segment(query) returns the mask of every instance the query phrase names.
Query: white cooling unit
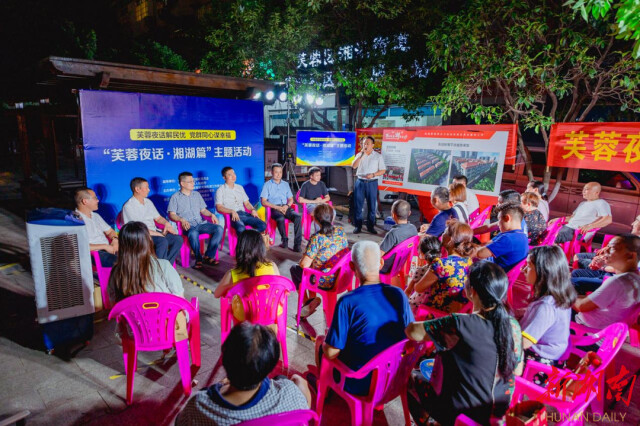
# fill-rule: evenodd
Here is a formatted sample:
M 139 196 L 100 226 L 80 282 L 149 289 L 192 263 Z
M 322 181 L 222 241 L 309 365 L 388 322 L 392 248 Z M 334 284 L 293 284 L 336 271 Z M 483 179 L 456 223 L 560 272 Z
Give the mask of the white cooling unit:
M 28 221 L 26 226 L 29 243 L 32 272 L 35 285 L 36 301 L 38 321 L 42 324 L 94 313 L 94 304 L 93 293 L 94 287 L 88 237 L 84 224 L 73 221 L 55 218 L 57 219 L 41 219 Z

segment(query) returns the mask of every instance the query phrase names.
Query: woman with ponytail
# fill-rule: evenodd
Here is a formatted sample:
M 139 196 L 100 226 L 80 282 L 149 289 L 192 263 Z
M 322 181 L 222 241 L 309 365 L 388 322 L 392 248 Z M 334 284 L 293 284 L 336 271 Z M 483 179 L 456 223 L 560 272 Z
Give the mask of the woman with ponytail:
M 429 380 L 417 371 L 412 374 L 409 393 L 412 415 L 417 424 L 425 424 L 429 416 L 443 425 L 453 425 L 458 414 L 464 414 L 481 424 L 488 424 L 491 417 L 502 417 L 508 408 L 515 383 L 514 374 L 522 374 L 522 340 L 520 328 L 516 320 L 509 315 L 503 303 L 508 287 L 508 278 L 500 266 L 487 261 L 479 261 L 469 268 L 469 278 L 465 287 L 466 296 L 473 304 L 473 314 L 455 314 L 434 320 L 412 323 L 405 331 L 409 339 L 417 341 L 432 340 L 437 350 L 433 372 Z
M 409 296 L 412 309 L 416 309 L 421 304 L 449 313 L 457 312 L 468 302 L 463 291 L 469 268 L 472 263 L 470 256 L 474 253 L 475 245 L 473 241 L 473 231 L 468 225 L 455 220 L 447 222 L 447 227 L 443 236 L 443 247 L 447 250 L 448 256 L 443 258 L 435 258 L 430 266 L 430 270 L 415 282 L 409 283 L 414 293 Z
M 311 268 L 319 270 L 323 272 L 328 272 L 342 256 L 344 250 L 348 248 L 348 242 L 343 227 L 333 225 L 334 211 L 331 205 L 325 204 L 320 204 L 313 211 L 314 222 L 318 225 L 319 231 L 312 235 L 310 239 L 304 254 L 298 265 L 292 266 L 290 270 L 292 280 L 298 288 L 302 280 L 302 273 L 304 268 Z M 311 297 L 305 292 L 304 298 L 305 302 L 301 311 L 301 317 L 305 318 L 312 314 L 321 303 L 320 297 Z M 334 276 L 320 278 L 318 285 L 320 289 L 331 289 L 334 284 Z

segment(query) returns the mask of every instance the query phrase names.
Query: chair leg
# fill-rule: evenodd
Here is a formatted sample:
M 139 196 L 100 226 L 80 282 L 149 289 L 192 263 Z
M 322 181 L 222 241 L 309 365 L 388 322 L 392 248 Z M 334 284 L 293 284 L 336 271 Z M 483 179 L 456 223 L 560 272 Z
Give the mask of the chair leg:
M 185 395 L 189 396 L 191 393 L 191 375 L 189 357 L 188 344 L 187 339 L 186 339 L 175 342 L 176 352 L 183 388 Z
M 185 240 L 182 245 L 180 253 L 181 263 L 183 268 L 188 268 L 190 265 L 190 254 L 191 250 L 188 241 Z
M 631 346 L 638 348 L 640 348 L 640 325 L 638 324 L 633 324 L 629 329 L 629 339 Z
M 409 409 L 407 393 L 407 389 L 406 388 L 400 393 L 402 403 L 405 420 L 405 424 L 406 426 L 410 426 L 411 424 L 411 418 Z
M 297 314 L 296 327 L 298 328 L 300 323 L 301 315 L 302 302 L 303 302 L 305 290 L 307 289 L 303 289 L 301 284 L 299 291 L 298 292 L 298 305 Z
M 362 414 L 362 424 L 365 425 L 373 425 L 374 412 L 374 408 L 373 404 L 369 403 L 359 403 Z
M 137 368 L 137 352 L 135 349 L 135 343 L 127 339 L 123 339 L 123 354 L 125 365 L 125 372 L 127 384 L 126 397 L 126 401 L 127 405 L 131 405 L 133 396 L 134 380 Z
M 322 382 L 318 376 L 318 383 L 317 381 L 318 390 L 316 398 L 316 412 L 319 418 L 318 424 L 321 425 L 321 420 L 325 398 L 327 394 L 327 385 Z
M 201 366 L 201 343 L 200 322 L 199 318 L 196 320 L 192 320 L 189 336 L 189 340 L 192 360 L 194 365 Z

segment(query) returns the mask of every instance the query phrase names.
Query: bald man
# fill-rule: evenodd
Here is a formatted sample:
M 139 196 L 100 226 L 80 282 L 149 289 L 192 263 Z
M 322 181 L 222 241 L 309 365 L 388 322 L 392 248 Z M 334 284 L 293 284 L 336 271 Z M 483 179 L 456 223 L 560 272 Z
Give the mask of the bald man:
M 595 229 L 603 228 L 612 222 L 612 217 L 610 205 L 606 201 L 599 198 L 601 190 L 601 185 L 596 182 L 589 182 L 583 188 L 582 195 L 585 200 L 578 206 L 572 215 L 567 217 L 567 224 L 561 228 L 555 240 L 555 243 L 563 243 L 572 240 L 576 229 L 579 229 L 582 235 L 590 234 Z M 549 222 L 554 224 L 559 218 Z

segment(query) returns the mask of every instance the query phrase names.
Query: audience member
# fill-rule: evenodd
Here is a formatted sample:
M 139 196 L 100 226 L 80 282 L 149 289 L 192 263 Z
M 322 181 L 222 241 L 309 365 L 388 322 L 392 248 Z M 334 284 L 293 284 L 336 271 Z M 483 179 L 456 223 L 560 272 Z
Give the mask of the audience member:
M 583 188 L 582 194 L 585 201 L 581 202 L 572 215 L 566 218 L 567 223 L 560 229 L 554 243 L 562 243 L 573 240 L 575 230 L 579 229 L 582 235 L 592 234 L 594 229 L 602 228 L 608 225 L 612 222 L 612 218 L 610 206 L 606 201 L 599 198 L 601 186 L 598 182 L 591 182 L 586 184 Z M 554 223 L 560 218 L 556 218 L 550 222 Z
M 188 172 L 181 172 L 178 177 L 180 190 L 173 194 L 170 199 L 168 207 L 168 214 L 170 219 L 181 224 L 183 231 L 186 235 L 190 246 L 195 255 L 196 261 L 194 267 L 196 269 L 201 269 L 203 265 L 203 259 L 200 249 L 199 235 L 206 234 L 210 235 L 209 241 L 204 258 L 204 263 L 212 266 L 220 263 L 214 258 L 223 236 L 223 228 L 219 225 L 216 217 L 212 212 L 208 210 L 205 202 L 200 193 L 194 189 L 195 182 L 192 173 Z M 211 218 L 211 222 L 204 220 L 203 216 Z
M 112 267 L 117 258 L 118 246 L 118 237 L 116 232 L 103 219 L 97 212 L 99 200 L 94 191 L 86 187 L 76 189 L 74 198 L 76 205 L 76 211 L 84 221 L 89 241 L 90 250 L 97 251 L 100 258 L 100 262 L 103 267 Z
M 576 322 L 597 329 L 602 329 L 613 323 L 619 322 L 634 323 L 640 310 L 640 275 L 638 271 L 638 262 L 640 258 L 640 237 L 632 234 L 623 234 L 612 239 L 605 257 L 606 264 L 612 267 L 615 274 L 602 283 L 595 291 L 587 296 L 579 298 L 573 305 L 573 309 L 578 312 L 575 318 Z
M 469 268 L 472 263 L 470 256 L 474 253 L 475 249 L 473 242 L 473 232 L 469 225 L 451 220 L 443 237 L 443 244 L 449 255 L 443 258 L 437 257 L 433 260 L 429 271 L 416 281 L 413 288 L 415 292 L 410 298 L 411 305 L 416 309 L 421 304 L 449 313 L 457 312 L 468 302 L 463 291 Z
M 466 188 L 461 184 L 451 184 L 449 187 L 450 198 L 453 203 L 453 208 L 457 215 L 459 221 L 463 223 L 469 223 L 469 212 L 467 209 L 465 201 L 466 201 Z
M 267 275 L 280 275 L 279 270 L 276 264 L 267 258 L 267 251 L 264 240 L 259 232 L 249 228 L 238 237 L 238 243 L 236 249 L 236 264 L 234 268 L 225 273 L 225 274 L 214 292 L 216 298 L 224 297 L 229 290 L 240 281 L 252 277 Z M 244 321 L 244 311 L 241 303 L 238 298 L 232 302 L 232 310 L 235 318 L 239 321 Z
M 201 425 L 232 425 L 274 414 L 297 410 L 309 409 L 311 405 L 311 396 L 307 382 L 295 373 L 290 380 L 283 376 L 278 376 L 270 380 L 268 376 L 276 367 L 280 354 L 280 346 L 274 333 L 266 327 L 245 322 L 234 326 L 222 346 L 222 364 L 227 375 L 225 379 L 196 393 L 187 403 L 175 421 L 176 426 Z
M 462 175 L 458 175 L 453 178 L 452 184 L 463 184 L 466 190 L 465 203 L 467 207 L 467 212 L 472 213 L 479 209 L 479 202 L 475 192 L 467 188 L 468 180 L 466 176 Z
M 549 220 L 550 211 L 548 199 L 544 185 L 542 182 L 533 180 L 529 182 L 527 186 L 526 192 L 533 192 L 539 195 L 540 199 L 537 208 L 542 214 L 546 222 L 550 221 Z
M 444 187 L 437 187 L 431 194 L 431 205 L 439 211 L 434 217 L 430 225 L 424 224 L 421 227 L 420 232 L 439 237 L 444 233 L 448 219 L 458 219 L 457 213 L 452 207 L 452 203 L 450 200 L 449 190 Z
M 282 240 L 280 247 L 284 248 L 288 248 L 288 243 L 287 230 L 285 227 L 285 219 L 291 220 L 294 224 L 294 239 L 293 252 L 301 252 L 302 230 L 302 215 L 293 209 L 294 200 L 293 195 L 288 182 L 282 180 L 283 170 L 282 164 L 274 163 L 271 168 L 272 174 L 272 179 L 266 182 L 263 187 L 261 195 L 261 202 L 264 207 L 271 209 L 271 219 L 275 220 Z
M 325 339 L 321 335 L 316 341 L 316 353 L 320 355 L 320 345 L 323 357 L 331 359 L 337 358 L 353 370 L 358 370 L 382 351 L 405 338 L 403 330 L 414 320 L 406 296 L 400 288 L 380 283 L 379 270 L 382 264 L 378 245 L 371 241 L 360 241 L 353 245 L 350 266 L 360 283 L 360 287 L 345 294 L 338 300 L 332 322 Z M 368 395 L 370 386 L 371 374 L 362 379 L 348 379 L 345 383 L 345 391 L 355 395 Z M 317 365 L 320 366 L 321 359 L 317 359 Z
M 490 241 L 483 247 L 478 250 L 475 257 L 482 259 L 493 257 L 493 261 L 504 269 L 505 272 L 509 272 L 512 267 L 527 257 L 528 251 L 528 238 L 521 228 L 522 220 L 524 213 L 520 204 L 510 203 L 498 205 L 498 221 L 500 233 Z
M 131 180 L 130 185 L 133 195 L 123 206 L 122 217 L 125 224 L 132 221 L 138 221 L 144 223 L 147 227 L 151 236 L 155 249 L 156 256 L 160 259 L 164 259 L 173 264 L 180 251 L 183 242 L 182 237 L 177 234 L 177 230 L 163 217 L 159 213 L 151 200 L 147 198 L 150 191 L 148 181 L 140 177 L 136 177 Z M 160 231 L 155 223 L 161 224 L 164 228 Z
M 311 167 L 308 172 L 309 180 L 303 183 L 300 189 L 298 200 L 299 203 L 306 204 L 308 214 L 312 214 L 316 206 L 320 204 L 327 204 L 330 200 L 330 196 L 327 188 L 324 182 L 321 181 L 321 169 L 317 167 Z
M 523 269 L 527 282 L 533 286 L 534 296 L 533 300 L 529 305 L 520 323 L 522 328 L 523 344 L 525 351 L 526 359 L 532 359 L 550 365 L 554 365 L 566 351 L 569 341 L 571 314 L 571 306 L 576 299 L 576 293 L 570 282 L 570 276 L 565 254 L 560 247 L 554 245 L 535 247 L 529 254 L 526 265 Z
M 417 424 L 424 424 L 420 421 L 430 417 L 444 425 L 453 425 L 458 414 L 464 414 L 480 424 L 488 424 L 491 417 L 502 417 L 508 408 L 514 389 L 514 374 L 519 375 L 522 370 L 522 341 L 521 330 L 516 320 L 509 315 L 503 303 L 509 283 L 506 274 L 499 266 L 483 260 L 472 265 L 469 271 L 469 279 L 465 287 L 467 298 L 473 302 L 473 314 L 453 314 L 439 319 L 413 323 L 406 328 L 406 335 L 414 341 L 432 340 L 437 348 L 434 372 L 429 381 L 417 370 L 411 375 L 409 396 L 411 413 Z
M 574 269 L 571 274 L 571 281 L 579 295 L 585 295 L 596 290 L 602 283 L 605 278 L 610 276 L 615 272 L 611 266 L 607 266 L 605 261 L 608 247 L 604 247 L 594 252 L 577 253 L 574 257 L 574 262 L 577 262 L 577 269 Z M 640 216 L 637 216 L 632 224 L 631 234 L 640 236 Z M 640 269 L 640 262 L 638 266 Z
M 381 257 L 404 241 L 417 235 L 417 229 L 413 224 L 407 223 L 411 213 L 411 208 L 410 203 L 404 200 L 396 200 L 391 207 L 391 214 L 393 219 L 396 223 L 385 236 L 380 245 Z M 384 265 L 380 272 L 385 274 L 389 272 L 395 259 L 395 255 L 384 261 Z
M 215 198 L 216 208 L 220 213 L 229 214 L 231 219 L 231 225 L 235 230 L 238 236 L 249 226 L 261 233 L 266 230 L 266 223 L 258 218 L 258 213 L 250 202 L 248 197 L 244 189 L 241 185 L 235 183 L 237 178 L 234 169 L 227 166 L 222 169 L 222 173 L 225 183 L 217 189 Z M 248 214 L 246 210 L 251 211 Z
M 366 199 L 368 208 L 367 229 L 369 233 L 376 234 L 375 227 L 377 206 L 378 188 L 378 181 L 377 177 L 383 175 L 387 169 L 382 155 L 374 150 L 374 140 L 372 136 L 365 136 L 361 140 L 362 150 L 357 154 L 352 163 L 352 168 L 356 170 L 356 180 L 353 193 L 355 210 L 354 221 L 354 234 L 360 233 L 363 222 L 362 213 Z
M 110 275 L 108 290 L 110 299 L 113 304 L 133 295 L 151 292 L 158 292 L 172 294 L 177 296 L 184 297 L 184 290 L 180 276 L 169 261 L 157 258 L 153 251 L 153 243 L 147 225 L 141 222 L 132 221 L 125 224 L 120 231 L 120 241 L 119 254 Z M 181 311 L 176 318 L 175 335 L 175 340 L 183 340 L 187 338 L 186 317 Z M 126 332 L 126 327 L 118 326 L 118 333 Z
M 341 259 L 343 251 L 348 248 L 348 242 L 344 230 L 341 226 L 333 226 L 334 210 L 329 204 L 319 204 L 314 211 L 314 221 L 319 225 L 320 230 L 311 236 L 305 252 L 298 265 L 292 266 L 290 270 L 291 278 L 295 285 L 299 288 L 302 278 L 304 268 L 312 268 L 323 272 L 327 272 Z M 305 291 L 304 298 L 305 302 L 301 312 L 301 317 L 305 318 L 312 314 L 317 308 L 321 302 L 320 297 L 310 298 Z M 321 277 L 318 282 L 318 287 L 322 289 L 329 289 L 333 287 L 335 279 L 334 275 L 327 277 Z
M 545 235 L 547 224 L 541 212 L 537 208 L 541 198 L 536 193 L 530 192 L 525 192 L 521 197 L 521 205 L 524 211 L 524 219 L 527 226 L 527 232 L 531 247 L 532 246 L 537 246 Z
M 517 204 L 521 204 L 521 199 L 520 195 L 516 190 L 508 189 L 499 193 L 496 205 L 492 206 L 489 218 L 489 223 L 475 228 L 473 233 L 477 235 L 490 232 L 492 238 L 499 234 L 498 217 L 499 207 L 503 205 L 512 203 Z M 525 234 L 528 234 L 527 226 L 523 216 L 521 223 L 521 228 Z

